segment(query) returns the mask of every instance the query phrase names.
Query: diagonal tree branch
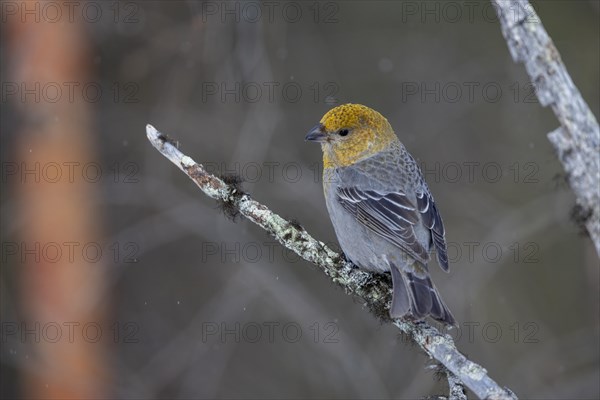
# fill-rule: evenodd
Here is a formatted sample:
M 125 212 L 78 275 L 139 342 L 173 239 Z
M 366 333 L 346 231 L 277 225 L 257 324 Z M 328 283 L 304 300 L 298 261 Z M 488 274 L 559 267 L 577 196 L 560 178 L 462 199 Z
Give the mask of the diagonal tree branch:
M 375 315 L 384 320 L 390 321 L 388 311 L 391 298 L 391 283 L 388 277 L 359 270 L 339 254 L 311 236 L 307 231 L 296 223 L 284 219 L 242 191 L 235 182 L 227 182 L 207 172 L 205 168 L 178 150 L 173 141 L 150 125 L 146 125 L 147 138 L 157 150 L 172 162 L 190 178 L 208 196 L 221 202 L 225 208 L 233 213 L 239 213 L 265 230 L 284 246 L 293 251 L 304 259 L 316 265 L 336 283 L 343 287 L 347 293 L 355 295 L 362 299 Z M 469 360 L 458 351 L 450 335 L 441 333 L 437 329 L 422 321 L 415 322 L 397 319 L 391 322 L 418 344 L 427 355 L 440 363 L 449 371 L 448 375 L 451 392 L 462 389 L 460 382 L 470 389 L 481 399 L 517 399 L 513 392 L 501 387 L 487 375 L 487 371 L 479 365 Z M 460 398 L 458 393 L 450 393 L 450 398 Z
M 575 216 L 578 221 L 584 224 L 600 257 L 600 130 L 596 119 L 569 75 L 557 49 L 548 35 L 534 9 L 527 0 L 492 0 L 497 12 L 503 33 L 514 61 L 523 63 L 534 87 L 541 105 L 551 107 L 561 126 L 548 134 L 548 138 L 555 148 L 559 158 L 567 174 L 569 183 L 577 198 L 577 204 Z

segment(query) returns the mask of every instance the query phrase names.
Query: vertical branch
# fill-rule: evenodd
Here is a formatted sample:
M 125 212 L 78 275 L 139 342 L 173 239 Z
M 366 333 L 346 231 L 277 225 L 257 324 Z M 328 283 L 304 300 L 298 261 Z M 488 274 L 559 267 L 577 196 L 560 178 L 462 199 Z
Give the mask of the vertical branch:
M 559 158 L 567 174 L 569 183 L 577 198 L 576 218 L 584 224 L 600 257 L 600 130 L 596 119 L 569 75 L 557 49 L 548 35 L 534 9 L 527 0 L 492 0 L 497 12 L 503 33 L 514 61 L 523 63 L 535 89 L 541 105 L 551 107 L 561 126 L 548 134 L 548 138 L 555 148 Z

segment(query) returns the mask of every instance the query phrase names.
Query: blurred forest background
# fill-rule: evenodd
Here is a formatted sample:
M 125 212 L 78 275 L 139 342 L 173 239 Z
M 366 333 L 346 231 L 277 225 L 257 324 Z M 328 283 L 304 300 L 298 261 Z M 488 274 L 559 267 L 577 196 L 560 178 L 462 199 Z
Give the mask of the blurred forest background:
M 410 398 L 447 392 L 420 351 L 401 338 L 394 327 L 383 325 L 315 268 L 287 251 L 246 220 L 233 223 L 180 172 L 149 144 L 144 133 L 147 122 L 179 142 L 183 151 L 216 173 L 242 175 L 244 189 L 285 217 L 297 219 L 315 237 L 338 247 L 325 207 L 320 180 L 320 148 L 304 141 L 304 134 L 335 104 L 357 101 L 383 112 L 413 155 L 419 159 L 445 221 L 452 268 L 448 276 L 431 264 L 434 279 L 461 326 L 453 332 L 458 348 L 522 398 L 599 398 L 599 263 L 592 244 L 573 219 L 574 198 L 546 135 L 559 125 L 550 110 L 539 106 L 522 65 L 513 64 L 490 2 L 346 1 L 316 2 L 110 1 L 2 1 L 1 208 L 1 394 L 3 398 Z M 533 3 L 585 100 L 599 117 L 600 2 L 563 0 Z

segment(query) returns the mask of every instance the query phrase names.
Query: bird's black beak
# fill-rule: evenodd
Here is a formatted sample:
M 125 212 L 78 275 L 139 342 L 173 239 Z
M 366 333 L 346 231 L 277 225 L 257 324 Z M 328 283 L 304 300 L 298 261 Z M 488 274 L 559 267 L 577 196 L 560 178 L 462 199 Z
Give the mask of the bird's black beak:
M 312 128 L 305 137 L 305 140 L 308 141 L 318 142 L 322 142 L 326 141 L 327 135 L 325 131 L 325 126 L 324 128 L 323 124 L 319 123 Z

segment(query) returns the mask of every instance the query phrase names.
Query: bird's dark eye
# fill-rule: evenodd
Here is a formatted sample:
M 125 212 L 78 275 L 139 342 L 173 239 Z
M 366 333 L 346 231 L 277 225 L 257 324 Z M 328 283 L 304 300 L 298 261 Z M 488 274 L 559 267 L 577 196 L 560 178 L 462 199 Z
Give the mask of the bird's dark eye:
M 339 135 L 342 136 L 347 136 L 349 132 L 349 130 L 347 129 L 340 129 L 338 132 Z

